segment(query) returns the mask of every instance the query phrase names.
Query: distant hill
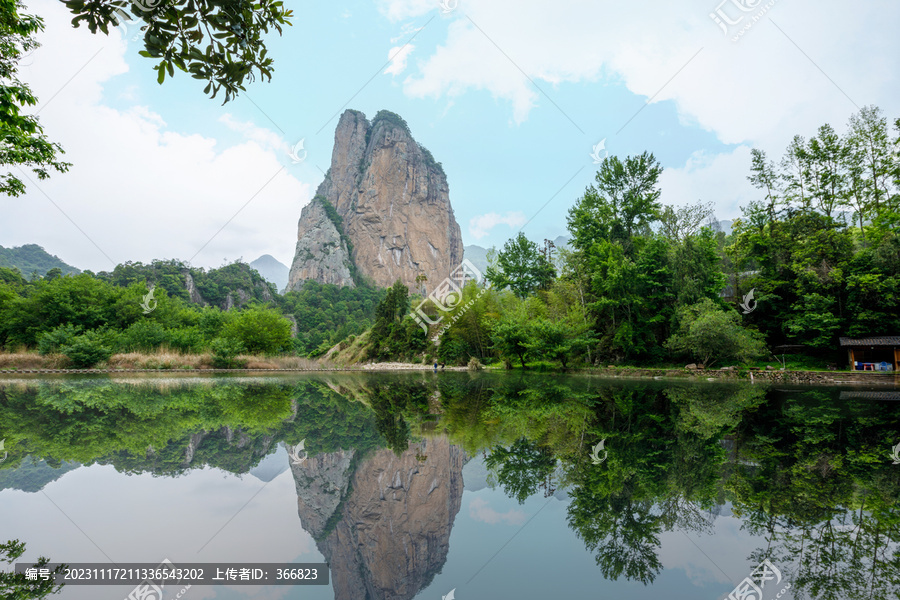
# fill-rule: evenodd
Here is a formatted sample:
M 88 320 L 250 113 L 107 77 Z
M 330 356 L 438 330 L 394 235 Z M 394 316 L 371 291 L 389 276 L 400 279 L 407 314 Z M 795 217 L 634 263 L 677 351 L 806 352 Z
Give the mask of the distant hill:
M 63 275 L 80 273 L 80 270 L 66 263 L 56 256 L 48 254 L 41 246 L 34 244 L 27 244 L 19 247 L 5 248 L 0 245 L 0 267 L 15 268 L 19 270 L 25 278 L 29 278 L 33 272 L 42 278 L 50 269 L 59 268 Z
M 270 255 L 266 254 L 249 263 L 251 267 L 255 269 L 268 281 L 275 284 L 279 293 L 283 292 L 287 285 L 289 272 L 289 267 L 285 265 Z
M 488 267 L 487 256 L 488 249 L 475 245 L 469 245 L 464 247 L 464 259 L 469 260 L 483 275 Z
M 9 489 L 16 489 L 31 493 L 38 492 L 48 484 L 58 479 L 68 472 L 82 466 L 78 463 L 63 461 L 53 467 L 44 460 L 26 456 L 17 467 L 4 470 L 0 470 L 0 490 Z
M 148 265 L 138 262 L 127 262 L 117 265 L 112 272 L 98 272 L 96 276 L 115 285 L 126 286 L 136 282 L 151 284 L 166 291 L 170 297 L 177 297 L 196 304 L 216 306 L 224 310 L 242 306 L 254 300 L 265 303 L 274 300 L 274 286 L 263 278 L 256 270 L 246 263 L 237 262 L 214 269 L 194 268 L 179 260 L 154 260 Z
M 464 247 L 464 258 L 468 260 L 484 275 L 488 265 L 487 256 L 489 249 L 476 245 L 468 245 Z M 551 241 L 555 244 L 556 248 L 553 255 L 556 259 L 555 251 L 568 246 L 569 238 L 565 236 L 559 236 Z M 539 249 L 543 249 L 544 240 L 534 240 L 538 245 Z M 496 249 L 499 251 L 502 247 Z

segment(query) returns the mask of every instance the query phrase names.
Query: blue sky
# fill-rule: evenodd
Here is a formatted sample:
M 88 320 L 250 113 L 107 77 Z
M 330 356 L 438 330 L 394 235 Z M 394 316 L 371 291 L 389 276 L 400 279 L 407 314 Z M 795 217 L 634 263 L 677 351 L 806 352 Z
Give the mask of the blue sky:
M 750 147 L 761 147 L 777 158 L 795 133 L 809 137 L 825 121 L 841 130 L 857 107 L 876 103 L 890 119 L 900 116 L 900 42 L 891 28 L 900 16 L 898 3 L 876 1 L 850 10 L 836 0 L 806 5 L 788 0 L 696 0 L 638 5 L 580 0 L 549 3 L 532 0 L 447 0 L 444 12 L 437 1 L 387 0 L 334 3 L 285 2 L 294 12 L 294 25 L 268 42 L 276 67 L 272 82 L 251 84 L 246 95 L 224 106 L 202 95 L 202 85 L 181 73 L 161 86 L 128 29 L 105 36 L 71 28 L 65 7 L 56 0 L 29 1 L 29 9 L 44 17 L 48 28 L 22 74 L 43 102 L 37 107 L 49 137 L 63 144 L 74 169 L 31 188 L 24 199 L 3 199 L 0 246 L 38 243 L 77 267 L 101 270 L 128 259 L 179 258 L 207 267 L 269 253 L 289 265 L 296 240 L 296 221 L 328 167 L 337 115 L 346 106 L 373 116 L 381 108 L 399 113 L 447 171 L 452 203 L 466 244 L 500 245 L 521 228 L 536 241 L 565 234 L 565 213 L 594 177 L 592 147 L 603 139 L 610 154 L 654 153 L 666 169 L 661 182 L 664 203 L 713 202 L 719 219 L 733 219 L 755 194 L 747 182 Z M 302 139 L 308 154 L 301 164 L 292 163 L 288 151 Z M 709 14 L 742 20 L 724 33 Z M 737 42 L 730 39 L 749 25 Z

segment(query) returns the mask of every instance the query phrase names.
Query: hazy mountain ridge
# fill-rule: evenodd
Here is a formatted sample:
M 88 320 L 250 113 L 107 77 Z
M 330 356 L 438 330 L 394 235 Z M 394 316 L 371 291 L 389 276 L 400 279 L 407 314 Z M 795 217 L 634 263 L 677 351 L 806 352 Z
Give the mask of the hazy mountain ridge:
M 49 270 L 56 268 L 60 269 L 63 275 L 81 273 L 79 269 L 68 264 L 57 256 L 50 254 L 37 244 L 26 244 L 18 247 L 5 248 L 0 245 L 0 267 L 13 268 L 18 269 L 23 276 L 30 277 L 33 272 L 42 278 Z

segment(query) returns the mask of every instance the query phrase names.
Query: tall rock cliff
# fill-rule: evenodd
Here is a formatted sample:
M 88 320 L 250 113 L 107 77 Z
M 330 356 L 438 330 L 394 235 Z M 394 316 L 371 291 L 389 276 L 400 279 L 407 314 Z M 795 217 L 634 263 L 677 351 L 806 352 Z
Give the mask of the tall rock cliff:
M 434 438 L 412 446 L 399 456 L 389 449 L 381 449 L 354 468 L 352 450 L 319 455 L 292 467 L 298 495 L 298 507 L 302 525 L 315 539 L 331 570 L 331 578 L 336 600 L 410 600 L 429 584 L 445 563 L 449 549 L 449 538 L 454 519 L 460 509 L 463 490 L 462 469 L 467 459 L 464 452 L 445 438 Z
M 430 290 L 446 277 L 464 259 L 460 229 L 449 200 L 449 189 L 444 171 L 428 151 L 414 140 L 404 120 L 394 113 L 380 111 L 370 123 L 362 112 L 348 110 L 341 115 L 336 131 L 331 166 L 313 201 L 302 210 L 298 228 L 298 240 L 287 289 L 296 290 L 307 280 L 351 286 L 367 279 L 379 287 L 388 287 L 398 279 L 412 288 L 419 288 L 415 278 L 423 274 L 427 279 L 425 285 Z

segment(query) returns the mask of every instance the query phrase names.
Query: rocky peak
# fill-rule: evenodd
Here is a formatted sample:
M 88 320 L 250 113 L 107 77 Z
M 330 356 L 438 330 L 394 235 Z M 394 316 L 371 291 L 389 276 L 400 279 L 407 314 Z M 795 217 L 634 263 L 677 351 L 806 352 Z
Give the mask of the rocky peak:
M 387 287 L 399 279 L 411 288 L 417 287 L 416 276 L 425 275 L 429 289 L 448 276 L 463 258 L 462 238 L 450 202 L 446 175 L 429 151 L 416 142 L 404 120 L 394 113 L 380 111 L 370 124 L 362 112 L 347 110 L 341 117 L 337 126 L 331 166 L 313 201 L 302 211 L 298 231 L 298 242 L 287 289 L 298 289 L 306 279 L 351 286 L 365 279 L 380 287 Z M 343 240 L 342 247 L 334 233 Z M 317 202 L 320 208 L 309 208 Z M 330 225 L 322 216 L 329 216 Z
M 302 526 L 313 535 L 320 550 L 329 564 L 336 600 L 410 600 L 428 585 L 447 559 L 451 529 L 456 515 L 460 510 L 463 491 L 462 469 L 467 460 L 465 453 L 446 438 L 432 438 L 411 446 L 399 456 L 389 449 L 381 449 L 353 466 L 352 455 L 345 451 L 319 455 L 292 469 L 298 494 L 298 510 Z

